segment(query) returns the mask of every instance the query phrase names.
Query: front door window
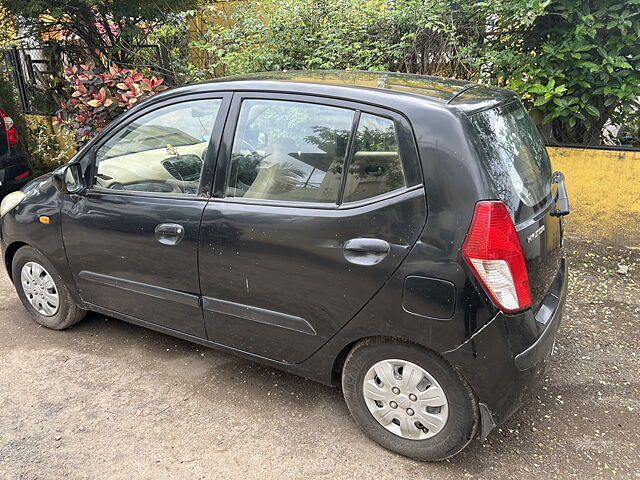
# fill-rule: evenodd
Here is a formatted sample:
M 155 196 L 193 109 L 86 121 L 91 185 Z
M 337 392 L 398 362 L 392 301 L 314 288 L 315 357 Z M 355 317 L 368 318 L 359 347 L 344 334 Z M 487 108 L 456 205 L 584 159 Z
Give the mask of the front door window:
M 101 189 L 169 194 L 196 195 L 199 189 L 202 172 L 214 123 L 221 104 L 220 98 L 185 102 L 167 106 L 153 111 L 131 122 L 98 149 L 96 157 L 96 172 L 94 180 L 94 188 Z

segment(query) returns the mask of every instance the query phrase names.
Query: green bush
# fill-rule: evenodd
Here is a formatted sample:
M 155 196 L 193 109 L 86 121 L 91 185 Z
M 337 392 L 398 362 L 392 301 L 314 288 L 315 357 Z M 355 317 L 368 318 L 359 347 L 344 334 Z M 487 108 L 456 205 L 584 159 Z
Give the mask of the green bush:
M 516 91 L 522 96 L 533 115 L 541 124 L 550 126 L 553 139 L 563 143 L 599 144 L 605 139 L 604 127 L 608 120 L 615 124 L 629 123 L 638 116 L 640 89 L 640 0 L 610 0 L 599 2 L 587 0 L 549 0 L 544 10 L 533 22 L 513 29 L 508 18 L 502 19 L 498 27 L 499 36 L 485 46 L 485 57 L 491 65 L 492 80 Z
M 53 127 L 51 117 L 43 116 L 43 122 L 34 123 L 32 127 L 28 130 L 28 139 L 27 143 L 29 160 L 34 176 L 38 176 L 51 171 L 70 160 L 67 152 L 62 148 L 58 140 L 58 134 Z
M 219 23 L 213 24 L 191 43 L 191 48 L 205 53 L 215 59 L 198 72 L 200 79 L 222 73 L 229 75 L 260 71 L 299 69 L 349 69 L 402 71 L 416 73 L 427 73 L 468 78 L 475 74 L 475 60 L 466 45 L 478 42 L 482 38 L 483 10 L 477 8 L 470 2 L 463 2 L 454 8 L 449 0 L 408 0 L 392 2 L 385 0 L 267 0 L 259 2 L 243 2 L 227 19 L 223 10 L 218 10 Z
M 189 45 L 192 54 L 208 60 L 182 69 L 191 73 L 191 80 L 201 80 L 215 76 L 290 69 L 355 69 L 411 72 L 478 80 L 511 88 L 521 95 L 536 121 L 548 138 L 559 142 L 596 144 L 605 140 L 604 125 L 609 121 L 618 124 L 629 123 L 637 113 L 640 88 L 640 0 L 489 0 L 458 2 L 443 0 L 265 0 L 243 2 L 229 15 L 218 9 L 218 21 L 212 22 Z

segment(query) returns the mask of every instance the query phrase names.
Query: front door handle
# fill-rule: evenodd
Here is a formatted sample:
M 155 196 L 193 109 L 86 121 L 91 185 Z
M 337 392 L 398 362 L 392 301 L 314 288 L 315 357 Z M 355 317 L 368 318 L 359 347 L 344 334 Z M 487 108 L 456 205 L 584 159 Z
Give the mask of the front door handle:
M 343 247 L 343 253 L 346 260 L 352 263 L 362 265 L 374 265 L 382 261 L 388 254 L 390 250 L 390 244 L 384 240 L 369 238 L 356 238 L 346 241 Z
M 155 229 L 155 236 L 158 241 L 163 244 L 168 245 L 176 245 L 183 239 L 185 231 L 184 227 L 182 225 L 171 223 L 165 223 L 157 225 Z

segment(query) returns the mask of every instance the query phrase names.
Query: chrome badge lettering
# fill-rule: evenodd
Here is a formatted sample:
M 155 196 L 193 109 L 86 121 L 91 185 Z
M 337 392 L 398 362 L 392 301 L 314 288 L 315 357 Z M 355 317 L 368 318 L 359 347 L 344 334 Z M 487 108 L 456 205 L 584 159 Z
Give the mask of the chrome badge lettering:
M 534 239 L 538 238 L 545 230 L 545 225 L 542 225 L 542 226 L 535 231 L 535 232 L 528 236 L 526 240 L 528 242 L 526 243 L 531 243 Z

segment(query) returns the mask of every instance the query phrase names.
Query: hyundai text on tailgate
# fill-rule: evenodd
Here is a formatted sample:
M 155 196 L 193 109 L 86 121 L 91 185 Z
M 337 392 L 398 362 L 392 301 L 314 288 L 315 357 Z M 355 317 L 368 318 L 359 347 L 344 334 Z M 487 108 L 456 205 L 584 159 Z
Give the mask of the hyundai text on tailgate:
M 366 435 L 390 450 L 421 460 L 440 460 L 458 453 L 477 435 L 484 438 L 517 409 L 523 396 L 535 390 L 553 348 L 567 293 L 567 264 L 562 254 L 563 218 L 570 209 L 562 174 L 552 172 L 545 147 L 527 112 L 511 92 L 467 82 L 401 74 L 362 72 L 292 72 L 231 78 L 175 89 L 153 97 L 124 115 L 99 134 L 66 165 L 6 197 L 1 208 L 1 243 L 5 264 L 19 296 L 37 323 L 53 329 L 68 328 L 91 310 L 261 362 L 331 385 L 341 385 L 350 413 Z

